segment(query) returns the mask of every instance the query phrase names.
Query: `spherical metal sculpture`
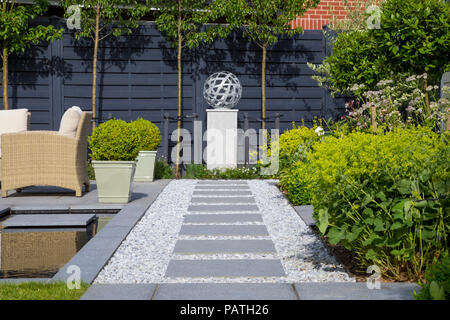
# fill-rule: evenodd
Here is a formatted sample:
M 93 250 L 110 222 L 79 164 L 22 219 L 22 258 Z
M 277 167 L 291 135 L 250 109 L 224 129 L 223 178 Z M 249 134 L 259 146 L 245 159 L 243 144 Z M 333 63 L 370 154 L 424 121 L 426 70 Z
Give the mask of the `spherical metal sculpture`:
M 210 106 L 214 108 L 225 108 L 230 109 L 234 107 L 239 101 L 241 97 L 242 93 L 242 87 L 240 82 L 238 78 L 233 74 L 229 72 L 225 71 L 221 71 L 213 74 L 205 81 L 203 95 L 205 99 Z

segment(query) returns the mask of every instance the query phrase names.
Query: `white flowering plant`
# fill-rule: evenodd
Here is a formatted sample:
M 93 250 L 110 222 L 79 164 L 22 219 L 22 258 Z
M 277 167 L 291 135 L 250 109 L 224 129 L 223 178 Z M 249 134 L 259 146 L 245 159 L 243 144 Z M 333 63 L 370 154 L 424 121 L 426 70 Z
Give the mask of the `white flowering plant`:
M 371 110 L 375 110 L 376 114 L 376 120 L 381 130 L 391 130 L 395 127 L 403 127 L 411 125 L 421 125 L 430 127 L 434 129 L 438 129 L 442 121 L 446 122 L 446 115 L 449 111 L 449 101 L 445 98 L 438 99 L 439 95 L 439 88 L 437 85 L 431 86 L 432 85 L 425 86 L 427 74 L 425 73 L 420 75 L 410 75 L 401 77 L 395 80 L 389 79 L 378 82 L 376 90 L 370 90 L 364 91 L 363 86 L 356 84 L 350 87 L 349 91 L 353 92 L 358 99 L 356 102 L 352 101 L 346 104 L 346 109 L 348 113 L 346 119 L 362 130 L 367 130 L 371 128 L 372 122 L 372 117 Z

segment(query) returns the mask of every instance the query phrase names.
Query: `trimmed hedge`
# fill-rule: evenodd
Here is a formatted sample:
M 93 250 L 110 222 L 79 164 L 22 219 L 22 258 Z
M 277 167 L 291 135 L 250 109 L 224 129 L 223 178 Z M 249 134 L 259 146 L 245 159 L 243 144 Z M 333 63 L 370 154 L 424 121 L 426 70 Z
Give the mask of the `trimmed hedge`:
M 157 149 L 161 142 L 161 135 L 159 130 L 157 126 L 151 122 L 147 120 L 141 118 L 137 119 L 130 124 L 134 125 L 140 137 L 140 150 L 151 151 L 157 150 Z
M 92 136 L 89 137 L 89 146 L 91 150 L 90 156 L 94 160 L 125 161 L 131 161 L 136 159 L 141 146 L 141 140 L 139 132 L 136 127 L 132 123 L 128 123 L 122 120 L 116 119 L 112 119 L 100 124 L 93 132 Z

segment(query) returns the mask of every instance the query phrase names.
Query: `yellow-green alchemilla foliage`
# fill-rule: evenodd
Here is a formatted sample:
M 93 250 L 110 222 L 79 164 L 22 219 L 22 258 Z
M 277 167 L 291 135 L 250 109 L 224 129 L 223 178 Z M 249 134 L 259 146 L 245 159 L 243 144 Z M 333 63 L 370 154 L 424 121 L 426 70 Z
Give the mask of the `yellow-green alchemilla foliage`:
M 138 133 L 140 137 L 140 145 L 139 149 L 145 151 L 153 151 L 157 149 L 161 142 L 161 135 L 159 130 L 157 126 L 153 123 L 147 120 L 141 119 L 143 118 L 138 118 L 136 121 L 132 122 Z
M 316 133 L 314 128 L 309 128 L 305 126 L 300 126 L 296 127 L 294 124 L 293 128 L 282 133 L 279 138 L 279 144 L 280 156 L 285 156 L 292 155 L 299 152 L 299 148 L 303 145 L 311 145 L 313 141 L 318 141 L 320 138 L 318 134 Z
M 448 236 L 450 225 L 450 150 L 448 133 L 441 136 L 425 127 L 407 129 L 396 129 L 383 135 L 355 132 L 341 138 L 325 137 L 323 142 L 317 143 L 305 161 L 309 169 L 302 172 L 310 176 L 300 178 L 309 184 L 305 187 L 311 192 L 314 214 L 320 232 L 326 235 L 332 244 L 339 243 L 354 253 L 364 267 L 376 263 L 387 277 L 398 278 L 406 273 L 410 279 L 417 279 L 431 259 L 448 251 Z
M 313 175 L 314 173 L 308 163 L 304 161 L 298 161 L 289 166 L 282 170 L 279 176 L 280 180 L 280 187 L 288 196 L 291 203 L 295 205 L 307 205 L 311 204 L 312 200 L 312 193 Z
M 118 161 L 131 161 L 135 160 L 140 150 L 141 144 L 141 138 L 140 133 L 133 123 L 128 123 L 122 120 L 116 119 L 112 119 L 100 124 L 93 132 L 92 136 L 89 137 L 89 147 L 91 151 L 91 156 L 93 160 Z

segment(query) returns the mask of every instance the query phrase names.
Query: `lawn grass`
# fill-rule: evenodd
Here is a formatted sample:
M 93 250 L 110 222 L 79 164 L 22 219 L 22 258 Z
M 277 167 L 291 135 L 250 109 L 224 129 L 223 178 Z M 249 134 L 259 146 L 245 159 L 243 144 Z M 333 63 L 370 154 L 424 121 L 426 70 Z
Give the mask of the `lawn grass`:
M 82 283 L 80 289 L 68 289 L 68 288 L 65 282 L 54 282 L 50 283 L 32 282 L 25 282 L 20 284 L 8 283 L 4 283 L 0 284 L 0 300 L 78 300 L 88 288 L 90 284 Z

